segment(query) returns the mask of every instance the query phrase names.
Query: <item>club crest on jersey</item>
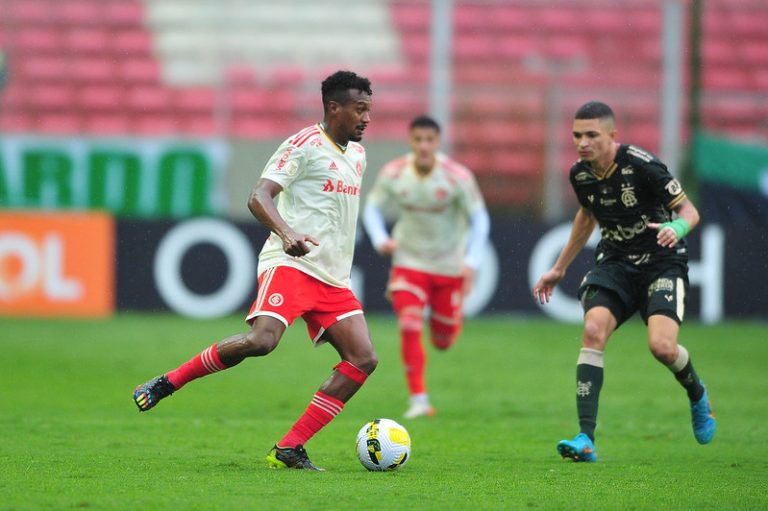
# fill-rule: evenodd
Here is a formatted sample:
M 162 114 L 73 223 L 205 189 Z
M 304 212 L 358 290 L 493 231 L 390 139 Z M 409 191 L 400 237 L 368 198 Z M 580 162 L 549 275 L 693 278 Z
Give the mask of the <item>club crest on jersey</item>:
M 321 139 L 316 137 L 316 138 L 311 139 L 309 142 L 310 145 L 314 147 L 319 147 L 323 146 L 323 143 Z
M 283 296 L 279 293 L 274 293 L 269 296 L 268 300 L 269 304 L 275 307 L 279 307 L 283 304 L 284 300 Z
M 438 188 L 435 192 L 435 196 L 437 200 L 444 200 L 448 195 L 448 191 L 443 188 Z
M 356 168 L 355 169 L 358 176 L 362 176 L 363 172 L 363 169 L 362 162 L 358 161 L 356 164 Z
M 628 184 L 624 184 L 621 188 L 621 200 L 625 207 L 631 207 L 636 206 L 638 202 L 634 191 L 634 187 Z

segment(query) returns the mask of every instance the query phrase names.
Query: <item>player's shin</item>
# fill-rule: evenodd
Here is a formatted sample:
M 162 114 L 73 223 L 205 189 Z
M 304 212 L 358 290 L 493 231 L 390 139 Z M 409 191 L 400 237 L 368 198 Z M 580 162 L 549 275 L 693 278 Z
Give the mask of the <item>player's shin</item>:
M 582 348 L 577 363 L 576 373 L 577 383 L 577 410 L 581 432 L 586 434 L 593 442 L 596 423 L 600 390 L 603 383 L 603 351 L 587 348 Z
M 674 375 L 676 379 L 686 390 L 689 400 L 693 402 L 700 400 L 704 392 L 704 388 L 699 378 L 692 365 L 689 354 L 682 345 L 678 345 L 678 355 L 675 362 L 667 366 Z
M 303 445 L 325 426 L 333 420 L 343 409 L 346 401 L 350 399 L 364 383 L 368 376 L 365 372 L 345 360 L 334 367 L 335 371 L 314 395 L 309 405 L 302 416 L 295 423 L 288 432 L 277 444 L 281 448 L 293 448 L 299 445 Z
M 192 380 L 226 369 L 231 366 L 225 365 L 220 359 L 217 353 L 218 344 L 214 344 L 174 370 L 166 374 L 168 380 L 173 386 L 177 390 Z

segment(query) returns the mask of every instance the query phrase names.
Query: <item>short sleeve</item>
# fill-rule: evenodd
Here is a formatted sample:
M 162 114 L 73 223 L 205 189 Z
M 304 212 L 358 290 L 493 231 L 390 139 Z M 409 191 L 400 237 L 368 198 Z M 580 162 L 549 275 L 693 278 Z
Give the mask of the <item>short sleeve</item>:
M 687 197 L 679 181 L 673 177 L 662 163 L 657 160 L 654 160 L 643 165 L 643 175 L 647 182 L 650 191 L 664 206 L 668 210 L 672 211 L 684 201 Z
M 374 185 L 368 195 L 367 201 L 372 204 L 378 207 L 382 207 L 388 203 L 392 195 L 393 183 L 392 179 L 384 167 L 379 173 L 374 183 Z
M 263 171 L 261 177 L 275 182 L 281 185 L 284 189 L 289 187 L 298 177 L 304 173 L 306 166 L 306 156 L 303 150 L 285 141 L 270 158 Z
M 477 211 L 485 208 L 484 200 L 474 175 L 468 172 L 468 177 L 460 182 L 459 203 L 468 216 L 470 216 Z

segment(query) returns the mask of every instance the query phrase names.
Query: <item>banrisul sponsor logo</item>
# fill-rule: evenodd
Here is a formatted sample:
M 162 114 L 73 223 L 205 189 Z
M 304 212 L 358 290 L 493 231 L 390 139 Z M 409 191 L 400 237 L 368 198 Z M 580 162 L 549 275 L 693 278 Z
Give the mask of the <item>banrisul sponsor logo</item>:
M 334 192 L 343 194 L 347 195 L 358 196 L 360 195 L 360 187 L 356 185 L 350 185 L 345 183 L 341 180 L 335 180 L 327 179 L 323 186 L 322 191 L 327 192 Z

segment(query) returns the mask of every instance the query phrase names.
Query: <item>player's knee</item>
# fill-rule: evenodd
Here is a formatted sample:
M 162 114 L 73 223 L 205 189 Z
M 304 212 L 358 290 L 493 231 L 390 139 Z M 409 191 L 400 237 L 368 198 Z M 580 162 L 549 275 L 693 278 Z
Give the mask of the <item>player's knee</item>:
M 437 349 L 443 351 L 448 349 L 454 344 L 458 337 L 458 331 L 452 331 L 448 332 L 433 332 L 431 339 L 433 346 Z
M 676 342 L 672 339 L 667 338 L 663 336 L 653 336 L 649 338 L 649 348 L 654 357 L 660 362 L 666 365 L 672 364 L 676 360 L 677 352 Z
M 374 350 L 370 349 L 364 353 L 359 354 L 352 360 L 349 361 L 359 369 L 369 375 L 373 373 L 376 368 L 378 364 L 378 357 Z
M 607 341 L 607 329 L 600 322 L 587 318 L 584 323 L 583 342 L 584 347 L 594 349 L 603 350 Z
M 256 330 L 252 330 L 245 335 L 240 343 L 242 355 L 248 357 L 267 355 L 275 349 L 279 342 L 280 337 L 278 332 L 270 329 L 260 329 Z

